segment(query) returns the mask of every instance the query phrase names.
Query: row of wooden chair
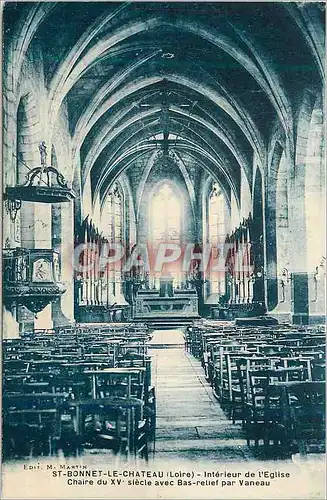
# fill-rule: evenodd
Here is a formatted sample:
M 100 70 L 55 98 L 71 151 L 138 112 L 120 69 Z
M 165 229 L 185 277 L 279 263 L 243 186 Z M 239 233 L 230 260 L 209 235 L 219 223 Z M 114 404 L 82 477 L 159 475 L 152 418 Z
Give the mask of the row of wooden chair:
M 214 394 L 229 418 L 235 423 L 240 421 L 245 431 L 246 438 L 249 446 L 253 440 L 256 447 L 262 442 L 267 453 L 271 442 L 279 446 L 283 453 L 300 450 L 324 449 L 325 359 L 325 335 L 321 327 L 308 328 L 280 325 L 273 327 L 242 327 L 219 322 L 208 324 L 196 324 L 188 328 L 185 337 L 186 348 L 195 356 L 201 360 L 206 376 L 212 386 Z
M 140 457 L 148 460 L 149 452 L 154 451 L 156 408 L 155 390 L 151 383 L 151 360 L 147 352 L 148 331 L 142 332 L 139 327 L 124 325 L 124 329 L 94 325 L 84 326 L 76 325 L 76 331 L 73 327 L 52 331 L 40 331 L 30 332 L 18 339 L 10 339 L 3 342 L 3 414 L 4 458 L 22 455 L 55 454 L 61 449 L 66 453 L 79 453 L 91 448 L 106 448 L 127 459 Z

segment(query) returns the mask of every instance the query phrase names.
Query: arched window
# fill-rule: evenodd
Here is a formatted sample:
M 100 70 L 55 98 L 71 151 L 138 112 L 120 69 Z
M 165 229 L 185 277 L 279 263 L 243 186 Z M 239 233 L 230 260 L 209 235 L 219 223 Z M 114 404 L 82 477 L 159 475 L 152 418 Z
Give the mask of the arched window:
M 109 192 L 107 196 L 106 209 L 103 215 L 106 227 L 106 236 L 109 242 L 123 245 L 123 228 L 124 224 L 123 197 L 119 184 L 115 183 Z M 122 295 L 122 261 L 109 266 L 108 275 L 109 296 L 117 296 Z
M 212 253 L 212 261 L 213 265 L 217 265 L 217 262 L 221 255 L 226 234 L 226 202 L 225 197 L 217 183 L 213 183 L 211 192 L 209 197 L 208 216 L 208 228 L 209 244 L 211 245 Z M 210 273 L 211 293 L 222 295 L 225 293 L 225 276 L 223 270 L 215 271 L 210 268 Z
M 150 213 L 152 221 L 151 227 L 152 239 L 155 242 L 166 241 L 164 242 L 173 241 L 179 241 L 181 234 L 181 202 L 172 186 L 168 182 L 161 185 L 157 191 L 153 195 L 150 207 Z
M 150 232 L 150 241 L 155 250 L 162 243 L 173 243 L 179 245 L 181 242 L 183 232 L 182 223 L 182 212 L 183 208 L 180 194 L 172 182 L 166 181 L 157 186 L 150 199 L 149 208 Z M 160 272 L 154 272 L 152 277 L 150 277 L 150 286 L 158 284 L 157 279 L 166 274 L 172 276 L 174 282 L 174 286 L 180 285 L 181 281 L 181 263 L 179 259 L 175 261 L 164 265 Z
M 107 217 L 108 222 L 107 229 L 107 236 L 110 242 L 117 242 L 121 243 L 123 238 L 123 199 L 121 191 L 116 183 L 108 193 L 107 200 L 107 214 L 105 214 L 105 218 Z
M 226 207 L 225 200 L 224 196 L 219 187 L 217 183 L 214 182 L 209 201 L 209 238 L 212 243 L 219 243 L 224 240 L 226 232 L 225 229 L 225 215 Z

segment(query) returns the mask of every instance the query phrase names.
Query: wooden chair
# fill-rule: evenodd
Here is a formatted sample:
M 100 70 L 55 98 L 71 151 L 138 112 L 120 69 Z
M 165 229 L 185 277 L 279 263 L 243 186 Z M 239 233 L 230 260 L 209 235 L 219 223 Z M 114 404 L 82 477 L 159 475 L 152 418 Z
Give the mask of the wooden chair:
M 257 370 L 250 370 L 248 374 L 250 382 L 250 390 L 251 396 L 247 408 L 246 421 L 245 425 L 246 437 L 249 446 L 253 439 L 256 449 L 262 440 L 265 452 L 267 452 L 270 441 L 273 441 L 275 445 L 284 441 L 285 437 L 285 431 L 283 426 L 280 421 L 280 410 L 279 397 L 273 392 L 268 390 L 269 383 L 273 374 L 270 369 L 261 369 Z
M 325 381 L 326 377 L 326 362 L 323 360 L 317 359 L 313 359 L 312 361 L 311 359 L 311 364 L 312 380 L 315 381 Z
M 60 406 L 65 399 L 67 395 L 63 393 L 59 394 L 48 393 L 16 394 L 6 393 L 3 398 L 4 452 L 5 456 L 14 457 L 12 456 L 41 455 L 51 455 L 57 451 L 58 445 L 61 435 L 61 421 Z
M 285 440 L 288 446 L 294 451 L 298 451 L 302 454 L 306 454 L 312 451 L 317 452 L 325 452 L 325 390 L 326 392 L 325 382 L 319 381 L 291 381 L 289 382 L 279 382 L 275 383 L 275 388 L 279 388 L 281 400 L 281 411 L 286 431 Z
M 110 398 L 91 399 L 87 399 L 80 401 L 70 401 L 66 403 L 66 411 L 73 411 L 74 429 L 75 434 L 68 439 L 75 441 L 77 449 L 98 448 L 104 448 L 112 450 L 114 454 L 120 454 L 129 458 L 139 456 L 148 459 L 146 421 L 141 417 L 143 412 L 143 401 L 134 398 L 130 398 L 108 397 Z

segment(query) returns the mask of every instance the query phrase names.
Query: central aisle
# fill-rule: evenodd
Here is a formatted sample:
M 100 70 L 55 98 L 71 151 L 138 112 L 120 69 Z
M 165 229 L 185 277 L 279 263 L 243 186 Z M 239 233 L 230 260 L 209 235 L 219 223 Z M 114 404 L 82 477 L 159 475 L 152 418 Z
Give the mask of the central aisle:
M 241 426 L 232 424 L 226 417 L 217 401 L 213 395 L 211 387 L 205 379 L 201 363 L 190 354 L 185 351 L 183 333 L 179 330 L 154 331 L 152 340 L 149 346 L 149 353 L 152 357 L 152 384 L 155 385 L 157 398 L 157 429 L 155 458 L 166 461 L 171 459 L 184 460 L 217 460 L 225 462 L 250 460 L 253 458 L 247 447 L 242 431 Z

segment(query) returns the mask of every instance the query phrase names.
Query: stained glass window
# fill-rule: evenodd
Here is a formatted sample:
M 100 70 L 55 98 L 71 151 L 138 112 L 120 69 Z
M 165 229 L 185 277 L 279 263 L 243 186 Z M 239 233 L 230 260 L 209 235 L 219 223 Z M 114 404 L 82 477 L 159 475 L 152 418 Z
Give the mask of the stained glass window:
M 122 193 L 118 184 L 114 184 L 107 197 L 107 207 L 106 214 L 108 218 L 107 231 L 107 235 L 109 242 L 123 244 L 123 198 Z M 122 293 L 122 269 L 115 264 L 110 266 L 108 270 L 110 291 L 113 295 L 120 294 Z
M 212 250 L 213 265 L 217 265 L 218 261 L 222 256 L 223 244 L 225 239 L 226 231 L 225 216 L 226 218 L 226 202 L 225 197 L 217 183 L 213 183 L 211 193 L 209 198 L 208 217 L 208 230 L 209 240 Z M 221 295 L 225 293 L 225 278 L 223 270 L 216 271 L 210 270 L 211 293 L 217 293 Z
M 152 237 L 154 241 L 175 241 L 180 239 L 181 227 L 181 203 L 171 186 L 165 182 L 153 196 L 150 214 L 152 219 Z

